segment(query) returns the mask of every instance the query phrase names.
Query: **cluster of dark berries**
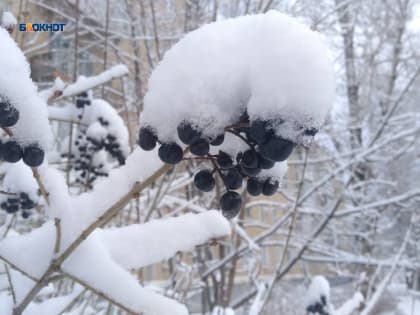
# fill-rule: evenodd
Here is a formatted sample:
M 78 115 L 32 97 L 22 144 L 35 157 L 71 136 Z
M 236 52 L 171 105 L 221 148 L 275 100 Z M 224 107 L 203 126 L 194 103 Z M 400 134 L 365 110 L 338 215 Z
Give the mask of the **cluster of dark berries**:
M 8 140 L 4 142 L 0 140 L 0 159 L 10 163 L 15 163 L 22 159 L 23 159 L 24 163 L 31 167 L 36 167 L 42 164 L 44 157 L 44 152 L 40 146 L 35 143 L 22 147 L 17 141 L 13 140 Z M 19 112 L 16 108 L 12 106 L 8 100 L 3 97 L 0 100 L 0 127 L 10 127 L 16 124 L 19 119 Z
M 76 96 L 76 107 L 80 109 L 82 109 L 86 106 L 87 106 L 91 105 L 91 101 L 88 96 L 87 92 L 83 92 Z
M 278 121 L 258 120 L 250 122 L 248 114 L 245 112 L 235 124 L 225 128 L 224 132 L 213 138 L 206 137 L 197 127 L 186 121 L 182 122 L 177 128 L 178 138 L 189 147 L 191 153 L 206 160 L 211 160 L 213 164 L 212 169 L 205 169 L 198 172 L 194 178 L 194 183 L 197 188 L 206 192 L 210 191 L 216 186 L 215 174 L 219 175 L 227 190 L 221 198 L 220 205 L 224 215 L 229 218 L 235 217 L 239 213 L 242 201 L 240 195 L 234 191 L 242 187 L 243 181 L 247 179 L 247 190 L 250 195 L 255 196 L 262 194 L 269 196 L 274 194 L 280 185 L 276 179 L 270 177 L 262 179 L 256 176 L 264 169 L 270 169 L 274 167 L 275 163 L 284 161 L 289 157 L 296 145 L 291 141 L 276 135 L 273 126 L 279 123 Z M 138 143 L 143 150 L 153 150 L 159 142 L 158 155 L 163 162 L 170 164 L 178 164 L 183 158 L 183 150 L 176 142 L 161 143 L 152 127 L 147 126 L 140 129 Z M 224 141 L 226 131 L 240 138 L 248 145 L 247 149 L 233 157 L 220 149 L 217 155 L 209 154 L 211 146 L 220 146 Z
M 76 180 L 77 183 L 82 184 L 89 188 L 92 188 L 92 183 L 99 177 L 104 177 L 108 176 L 108 172 L 105 170 L 103 162 L 97 162 L 94 157 L 99 151 L 104 150 L 120 165 L 125 164 L 125 156 L 115 136 L 111 134 L 107 134 L 106 136 L 99 138 L 90 137 L 86 135 L 86 130 L 80 130 L 76 140 L 74 143 L 77 151 L 75 156 L 71 156 L 71 159 L 75 157 L 74 164 L 74 169 L 77 173 Z M 110 123 L 100 116 L 98 119 L 102 126 L 108 126 Z M 66 153 L 61 155 L 65 157 Z
M 24 192 L 19 193 L 21 194 L 16 194 L 16 196 L 10 197 L 8 198 L 0 204 L 0 207 L 8 213 L 11 214 L 16 213 L 20 210 L 22 211 L 21 214 L 24 219 L 28 218 L 30 216 L 31 212 L 30 210 L 34 208 L 37 204 L 32 200 L 31 200 L 28 194 Z
M 19 111 L 14 107 L 11 104 L 8 100 L 4 98 L 0 99 L 0 126 L 3 127 L 11 127 L 15 125 L 19 119 Z
M 5 142 L 0 142 L 0 159 L 10 163 L 15 163 L 22 159 L 26 165 L 32 167 L 36 167 L 42 164 L 45 154 L 42 148 L 37 144 L 32 144 L 22 147 L 17 141 L 13 140 L 9 140 Z
M 307 313 L 311 314 L 324 315 L 330 315 L 329 310 L 328 312 L 327 300 L 325 296 L 323 295 L 321 295 L 320 301 L 318 301 L 312 304 L 307 307 Z

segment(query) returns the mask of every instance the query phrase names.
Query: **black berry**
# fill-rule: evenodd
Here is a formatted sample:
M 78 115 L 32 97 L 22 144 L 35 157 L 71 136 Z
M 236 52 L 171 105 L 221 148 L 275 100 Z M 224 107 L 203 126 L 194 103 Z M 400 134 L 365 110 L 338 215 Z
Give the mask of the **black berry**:
M 215 185 L 215 181 L 210 170 L 200 170 L 194 177 L 194 183 L 197 188 L 203 191 L 207 192 L 211 191 L 214 187 Z
M 269 179 L 264 182 L 263 189 L 262 191 L 265 196 L 270 196 L 276 193 L 278 189 L 279 185 L 279 182 L 276 180 Z
M 265 121 L 260 120 L 256 120 L 252 122 L 248 131 L 248 135 L 251 141 L 252 141 L 258 144 L 261 144 L 267 141 L 268 136 L 267 127 L 267 122 Z
M 200 137 L 200 132 L 195 129 L 190 123 L 186 122 L 182 122 L 177 128 L 177 131 L 179 139 L 184 143 L 188 145 L 192 144 L 193 142 L 198 140 Z
M 223 212 L 223 215 L 229 219 L 234 217 L 239 213 L 241 206 L 242 202 L 241 198 L 239 194 L 233 191 L 227 191 L 221 198 L 220 202 L 220 206 Z
M 258 166 L 262 169 L 271 169 L 275 164 L 275 162 L 268 159 L 267 159 L 259 153 L 258 154 Z
M 286 160 L 292 152 L 294 148 L 294 143 L 288 140 L 277 137 L 272 137 L 268 142 L 260 146 L 260 151 L 261 155 L 270 160 L 278 162 Z
M 242 185 L 243 177 L 240 172 L 236 169 L 235 168 L 227 171 L 227 172 L 224 176 L 223 181 L 224 179 L 224 183 L 228 189 L 233 190 L 240 188 Z
M 23 159 L 24 163 L 31 167 L 36 167 L 42 164 L 42 163 L 44 159 L 44 152 L 37 144 L 33 144 L 24 148 L 23 155 Z
M 315 136 L 318 131 L 318 129 L 313 127 L 311 128 L 305 129 L 304 134 L 308 136 Z
M 209 143 L 213 146 L 218 146 L 222 144 L 224 140 L 224 134 L 221 134 L 219 135 Z
M 29 217 L 31 213 L 28 211 L 22 211 L 22 215 L 21 213 L 23 219 L 27 219 Z
M 257 154 L 254 150 L 250 149 L 250 150 L 245 151 L 242 156 L 241 163 L 242 166 L 246 168 L 257 168 L 258 166 L 258 158 Z
M 201 139 L 196 140 L 192 143 L 190 145 L 190 150 L 192 154 L 199 156 L 203 156 L 207 154 L 208 154 L 210 147 L 208 141 L 205 139 L 199 138 Z
M 240 168 L 241 172 L 243 175 L 251 177 L 257 175 L 262 170 L 259 168 L 248 168 L 241 166 Z
M 227 169 L 233 167 L 233 161 L 230 155 L 226 153 L 223 151 L 219 151 L 219 153 L 217 159 L 217 163 L 221 169 Z
M 176 164 L 180 162 L 182 160 L 183 154 L 182 148 L 177 144 L 175 143 L 165 143 L 160 146 L 160 147 L 158 151 L 159 156 L 162 161 L 168 164 Z
M 149 151 L 154 149 L 158 140 L 156 135 L 155 134 L 150 128 L 146 127 L 142 127 L 139 132 L 139 138 L 138 143 L 140 147 L 144 150 Z
M 250 195 L 255 196 L 257 196 L 261 194 L 263 190 L 263 184 L 261 181 L 254 177 L 252 177 L 248 179 L 247 184 L 247 191 Z
M 16 108 L 12 107 L 9 107 L 8 111 L 2 115 L 0 117 L 0 125 L 3 127 L 10 127 L 16 124 L 19 118 L 19 112 Z
M 8 162 L 13 163 L 18 162 L 22 157 L 22 150 L 19 144 L 15 141 L 8 141 L 2 145 L 2 155 L 4 160 Z

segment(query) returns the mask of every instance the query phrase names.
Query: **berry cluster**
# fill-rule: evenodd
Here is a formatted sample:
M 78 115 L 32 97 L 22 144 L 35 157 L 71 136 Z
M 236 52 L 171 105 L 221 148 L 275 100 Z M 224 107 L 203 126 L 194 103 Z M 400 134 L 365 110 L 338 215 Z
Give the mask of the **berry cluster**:
M 31 215 L 31 211 L 30 210 L 34 208 L 37 204 L 32 200 L 31 200 L 28 194 L 24 192 L 19 193 L 21 194 L 16 194 L 15 196 L 7 198 L 7 199 L 0 204 L 0 207 L 6 211 L 7 213 L 12 214 L 17 212 L 20 210 L 22 210 L 21 216 L 25 219 L 29 217 Z
M 330 314 L 328 310 L 328 305 L 326 297 L 323 295 L 321 295 L 320 300 L 316 302 L 313 303 L 307 307 L 307 313 L 312 314 L 324 315 L 328 315 Z
M 269 196 L 274 194 L 279 186 L 278 180 L 268 176 L 259 176 L 261 171 L 273 168 L 276 163 L 284 161 L 289 157 L 296 145 L 292 142 L 276 135 L 274 127 L 281 123 L 281 121 L 255 120 L 251 122 L 246 111 L 235 124 L 226 127 L 224 132 L 213 138 L 207 137 L 195 126 L 189 122 L 185 121 L 178 125 L 177 130 L 178 137 L 184 144 L 189 145 L 190 153 L 204 160 L 211 160 L 213 168 L 201 170 L 194 176 L 194 183 L 197 188 L 205 192 L 211 191 L 216 185 L 215 174 L 219 175 L 226 189 L 220 200 L 220 206 L 225 216 L 233 219 L 239 212 L 242 204 L 240 195 L 234 191 L 241 188 L 244 180 L 247 180 L 247 190 L 250 195 L 255 196 L 262 194 Z M 152 127 L 147 126 L 140 129 L 138 143 L 143 150 L 152 150 L 160 143 L 158 154 L 162 161 L 169 164 L 178 164 L 183 158 L 183 149 L 175 142 L 161 143 Z M 238 137 L 247 144 L 247 149 L 239 152 L 235 157 L 221 150 L 216 154 L 210 154 L 210 146 L 220 146 L 224 141 L 226 132 Z M 313 129 L 304 134 L 312 133 L 316 134 Z
M 104 177 L 108 176 L 108 171 L 105 166 L 106 158 L 102 156 L 106 152 L 122 166 L 125 162 L 125 156 L 121 149 L 116 137 L 111 134 L 108 134 L 103 137 L 92 137 L 86 135 L 86 130 L 80 130 L 76 140 L 74 144 L 76 148 L 76 154 L 71 156 L 71 159 L 75 157 L 74 164 L 74 169 L 77 173 L 76 178 L 76 183 L 85 185 L 87 188 L 91 189 L 94 181 L 99 177 Z M 99 116 L 98 120 L 103 126 L 109 123 Z M 64 157 L 68 154 L 61 154 Z
M 42 164 L 44 157 L 44 152 L 40 146 L 36 143 L 30 144 L 24 147 L 21 146 L 17 141 L 13 140 L 9 140 L 5 142 L 0 141 L 0 159 L 10 163 L 15 163 L 22 159 L 23 159 L 24 163 L 31 167 L 36 167 Z M 19 119 L 19 111 L 14 107 L 11 104 L 6 98 L 2 97 L 0 100 L 0 126 L 3 128 L 11 127 L 16 124 Z
M 86 106 L 92 105 L 91 104 L 91 102 L 88 96 L 87 92 L 83 92 L 76 96 L 76 106 L 78 109 L 82 109 Z

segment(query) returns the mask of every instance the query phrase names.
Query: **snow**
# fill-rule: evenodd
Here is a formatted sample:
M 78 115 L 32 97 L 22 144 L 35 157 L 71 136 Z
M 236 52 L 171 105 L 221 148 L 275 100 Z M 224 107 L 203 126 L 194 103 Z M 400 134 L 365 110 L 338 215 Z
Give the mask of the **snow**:
M 48 148 L 52 137 L 48 119 L 48 114 L 45 101 L 38 95 L 36 87 L 30 78 L 30 68 L 22 52 L 14 41 L 5 29 L 0 28 L 0 40 L 2 52 L 0 58 L 0 97 L 6 97 L 10 102 L 20 112 L 20 117 L 16 125 L 10 128 L 14 134 L 14 136 L 23 146 L 35 142 L 40 144 L 44 149 Z
M 0 314 L 8 315 L 12 313 L 13 305 L 13 300 L 11 295 L 6 291 L 2 291 L 1 293 L 0 291 L 0 302 L 1 300 L 0 307 Z
M 24 161 L 20 161 L 16 163 L 3 163 L 0 167 L 0 172 L 4 174 L 2 185 L 2 189 L 7 192 L 20 194 L 18 193 L 23 192 L 27 193 L 31 200 L 37 203 L 39 199 L 37 192 L 38 190 L 38 185 L 33 177 L 31 169 L 27 165 L 22 162 Z M 9 196 L 5 195 L 0 195 L 0 199 L 5 199 Z
M 284 124 L 276 127 L 276 133 L 288 139 L 298 141 L 299 135 L 298 127 L 320 127 L 331 105 L 334 93 L 333 72 L 326 48 L 320 35 L 290 16 L 274 11 L 264 14 L 246 16 L 220 21 L 206 25 L 188 34 L 180 41 L 167 51 L 163 59 L 153 72 L 149 81 L 149 89 L 144 98 L 145 107 L 140 120 L 141 125 L 149 125 L 155 130 L 162 141 L 177 141 L 176 128 L 185 118 L 200 128 L 205 136 L 214 136 L 222 132 L 225 126 L 235 123 L 246 108 L 252 120 L 277 118 L 287 120 Z
M 415 315 L 420 314 L 420 299 L 413 297 L 408 296 L 406 297 L 401 298 L 401 300 L 398 304 L 398 311 L 399 311 L 404 315 Z M 340 315 L 342 314 L 337 314 Z
M 194 249 L 194 246 L 202 244 L 213 238 L 217 238 L 230 235 L 230 224 L 217 210 L 211 210 L 210 211 L 198 214 L 186 214 L 175 218 L 171 218 L 152 221 L 144 224 L 135 224 L 120 228 L 113 228 L 100 231 L 99 236 L 107 248 L 114 260 L 127 269 L 143 267 L 172 257 L 179 251 L 188 251 Z
M 11 268 L 9 268 L 10 272 L 11 281 L 14 291 L 17 304 L 18 303 L 20 303 L 31 289 L 35 282 L 27 277 L 23 275 L 19 272 Z
M 1 20 L 1 26 L 5 27 L 6 28 L 14 27 L 17 23 L 17 19 L 15 17 L 11 12 L 7 11 L 3 12 Z
M 321 301 L 321 297 L 324 296 L 326 299 L 328 305 L 330 298 L 330 286 L 328 281 L 324 276 L 318 275 L 312 278 L 307 294 L 306 299 L 306 304 L 304 305 L 308 306 L 316 303 L 317 302 Z
M 0 256 L 15 264 L 20 269 L 32 276 L 38 278 L 46 271 L 53 256 L 53 252 L 55 239 L 55 230 L 53 222 L 49 221 L 40 227 L 27 234 L 7 237 L 0 242 Z
M 50 118 L 57 119 L 78 121 L 79 119 L 78 115 L 82 114 L 81 123 L 88 126 L 86 131 L 88 136 L 98 140 L 104 139 L 108 134 L 115 137 L 120 149 L 125 156 L 127 156 L 129 152 L 129 135 L 128 130 L 122 118 L 114 108 L 107 102 L 101 99 L 91 99 L 91 105 L 85 106 L 82 113 L 73 105 L 74 104 L 62 107 L 50 106 L 48 108 Z M 98 119 L 101 118 L 108 122 L 108 126 L 103 126 Z
M 71 294 L 66 295 L 57 297 L 53 297 L 40 303 L 33 303 L 29 304 L 26 310 L 24 311 L 24 315 L 39 315 L 54 314 L 58 314 L 66 308 L 83 290 L 82 286 L 76 284 Z
M 288 168 L 287 160 L 283 162 L 278 162 L 270 169 L 262 169 L 260 173 L 256 175 L 256 177 L 262 180 L 270 178 L 270 179 L 279 181 L 281 183 L 284 176 L 287 172 Z
M 143 288 L 135 277 L 112 260 L 108 252 L 96 235 L 92 235 L 88 240 L 81 244 L 73 254 L 63 263 L 62 267 L 63 271 L 83 281 L 100 292 L 111 298 L 115 301 L 127 307 L 134 312 L 141 312 L 147 315 L 165 315 L 169 314 L 178 315 L 182 315 L 189 314 L 185 306 L 173 300 L 160 295 L 148 289 Z
M 120 77 L 129 73 L 128 68 L 124 65 L 120 64 L 115 66 L 103 72 L 98 75 L 90 77 L 80 76 L 78 77 L 77 81 L 70 85 L 65 88 L 62 93 L 63 97 L 71 96 L 76 95 L 93 88 L 97 86 L 107 82 L 115 78 Z
M 226 308 L 219 306 L 215 306 L 213 309 L 212 314 L 210 315 L 235 315 L 235 313 L 233 309 L 231 308 Z
M 339 309 L 335 310 L 334 315 L 351 315 L 355 310 L 359 308 L 360 305 L 364 302 L 364 298 L 362 294 L 360 292 L 356 292 L 351 299 L 350 299 L 343 304 Z
M 127 128 L 122 118 L 112 106 L 107 102 L 101 99 L 93 99 L 90 105 L 85 107 L 81 122 L 88 125 L 87 134 L 97 139 L 103 139 L 108 134 L 113 135 L 120 146 L 120 148 L 124 155 L 127 155 L 129 151 L 129 136 Z M 103 126 L 98 122 L 99 117 L 105 120 L 110 124 L 107 126 Z
M 251 306 L 249 311 L 249 315 L 258 315 L 259 311 L 260 311 L 263 304 L 264 299 L 263 298 L 267 291 L 267 286 L 265 283 L 262 283 L 258 284 L 258 289 L 257 294 Z
M 136 182 L 141 182 L 149 177 L 163 165 L 161 161 L 156 158 L 157 154 L 155 151 L 144 151 L 137 147 L 128 157 L 125 164 L 121 167 L 112 170 L 108 177 L 99 182 L 94 186 L 93 190 L 79 195 L 72 198 L 71 202 L 74 215 L 77 219 L 73 226 L 76 231 L 81 231 L 98 217 L 104 213 L 104 211 L 114 204 L 129 191 Z

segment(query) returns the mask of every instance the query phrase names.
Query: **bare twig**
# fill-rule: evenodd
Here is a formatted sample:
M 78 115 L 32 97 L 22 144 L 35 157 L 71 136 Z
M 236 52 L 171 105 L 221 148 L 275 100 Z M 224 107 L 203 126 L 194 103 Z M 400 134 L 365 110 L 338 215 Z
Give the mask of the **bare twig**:
M 15 305 L 16 303 L 16 297 L 14 288 L 11 277 L 9 268 L 7 264 L 5 263 L 4 262 L 5 273 L 6 271 L 7 278 L 10 288 L 12 296 L 13 302 Z

